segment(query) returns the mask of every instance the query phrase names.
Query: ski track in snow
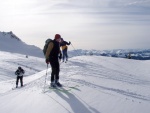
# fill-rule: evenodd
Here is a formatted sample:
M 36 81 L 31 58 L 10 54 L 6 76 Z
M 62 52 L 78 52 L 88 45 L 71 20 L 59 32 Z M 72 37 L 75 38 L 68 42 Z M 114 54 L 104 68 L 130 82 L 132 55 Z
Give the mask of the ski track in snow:
M 112 69 L 105 68 L 100 65 L 91 65 L 86 62 L 82 64 L 80 63 L 82 62 L 73 61 L 69 61 L 72 62 L 70 65 L 74 65 L 77 64 L 77 66 L 73 66 L 74 68 L 74 69 L 71 69 L 75 72 L 76 70 L 75 68 L 81 65 L 84 67 L 80 67 L 80 70 L 76 73 L 73 74 L 75 75 L 68 75 L 70 76 L 74 76 L 80 74 L 82 73 L 80 72 L 85 72 L 80 76 L 91 76 L 96 78 L 97 79 L 109 79 L 122 82 L 127 82 L 128 84 L 143 85 L 141 86 L 150 88 L 150 81 L 146 80 L 143 80 L 137 77 L 138 78 L 133 77 L 135 76 L 127 73 L 123 73 L 115 70 L 110 70 Z M 109 87 L 102 86 L 95 84 L 93 83 L 95 82 L 88 82 L 84 80 L 79 79 L 75 79 L 71 78 L 69 79 L 66 77 L 67 80 L 70 81 L 78 83 L 82 85 L 86 85 L 84 86 L 94 88 L 97 90 L 103 90 L 115 92 L 123 95 L 135 98 L 143 100 L 150 101 L 150 96 L 146 96 L 139 94 L 138 94 L 134 92 L 126 91 L 121 89 L 117 89 Z M 99 69 L 96 67 L 100 67 L 100 70 L 96 70 Z M 87 66 L 86 66 L 87 64 L 89 65 Z M 69 70 L 68 67 L 67 70 Z M 86 73 L 85 71 L 86 69 Z M 78 70 L 78 68 L 77 69 Z

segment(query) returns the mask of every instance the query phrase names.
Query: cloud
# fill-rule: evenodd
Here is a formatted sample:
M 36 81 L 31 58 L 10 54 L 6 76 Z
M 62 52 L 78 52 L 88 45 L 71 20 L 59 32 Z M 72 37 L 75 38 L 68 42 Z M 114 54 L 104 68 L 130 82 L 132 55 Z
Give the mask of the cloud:
M 42 37 L 39 43 L 43 41 L 43 34 L 45 38 L 49 36 L 59 32 L 61 34 L 65 37 L 72 37 L 72 40 L 77 43 L 82 42 L 86 39 L 87 43 L 94 41 L 93 45 L 103 45 L 103 48 L 106 48 L 108 41 L 113 49 L 113 45 L 120 47 L 122 45 L 126 46 L 129 42 L 134 43 L 132 42 L 138 43 L 145 38 L 145 41 L 143 41 L 143 46 L 147 39 L 150 35 L 148 30 L 150 23 L 150 0 L 6 0 L 1 2 L 0 7 L 0 14 L 3 18 L 0 18 L 1 22 L 1 27 L 4 26 L 3 29 L 4 31 L 4 28 L 13 30 L 15 32 L 26 39 L 30 40 L 34 37 Z M 139 40 L 135 39 L 139 37 Z

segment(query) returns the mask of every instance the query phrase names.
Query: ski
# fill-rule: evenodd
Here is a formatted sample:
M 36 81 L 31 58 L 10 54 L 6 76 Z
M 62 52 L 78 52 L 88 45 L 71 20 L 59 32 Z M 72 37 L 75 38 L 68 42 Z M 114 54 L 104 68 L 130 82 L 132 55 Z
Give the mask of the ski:
M 56 90 L 64 92 L 67 91 L 65 92 L 70 91 L 74 89 L 75 90 L 80 90 L 76 87 L 80 87 L 77 85 L 73 86 L 68 86 L 56 87 L 49 87 L 49 89 L 54 90 Z
M 12 88 L 12 90 L 24 88 L 22 87 L 25 87 L 25 85 L 22 86 L 18 86 L 17 88 L 15 87 Z
M 19 89 L 23 87 L 16 87 L 18 88 L 14 87 L 13 86 L 12 90 Z
M 67 86 L 62 85 L 64 86 L 60 87 L 57 86 L 55 87 L 48 86 L 50 87 L 46 87 L 49 89 L 45 91 L 44 89 L 43 93 L 45 93 L 49 91 L 57 91 L 65 93 L 68 93 L 73 90 L 78 90 L 79 91 L 81 89 L 78 89 L 79 85 Z

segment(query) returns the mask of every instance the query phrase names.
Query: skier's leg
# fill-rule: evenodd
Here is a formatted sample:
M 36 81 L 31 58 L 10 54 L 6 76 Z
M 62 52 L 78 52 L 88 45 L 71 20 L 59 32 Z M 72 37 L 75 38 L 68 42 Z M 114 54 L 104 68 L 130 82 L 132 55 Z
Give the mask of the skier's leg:
M 23 76 L 21 76 L 20 79 L 21 86 L 23 86 Z
M 59 80 L 59 75 L 60 67 L 59 62 L 56 62 L 56 80 Z
M 58 87 L 62 87 L 61 83 L 59 81 L 59 70 L 57 70 L 56 78 L 55 83 Z
M 51 69 L 52 69 L 51 76 L 51 82 L 50 86 L 52 87 L 56 87 L 55 82 L 56 69 L 56 65 L 54 60 L 52 61 L 50 61 Z
M 67 49 L 64 50 L 64 55 L 66 59 L 66 62 L 68 57 L 67 54 Z
M 66 61 L 68 61 L 68 54 L 66 50 Z
M 55 82 L 54 81 L 55 78 L 54 78 L 56 74 L 56 68 L 54 68 L 52 67 L 51 80 L 51 82 Z
M 63 61 L 64 63 L 65 55 L 65 51 L 63 49 L 62 53 L 63 51 Z
M 55 82 L 56 69 L 57 68 L 52 68 L 51 79 L 50 87 L 51 86 L 52 87 L 56 87 Z
M 60 67 L 59 63 L 55 63 L 57 64 L 56 73 L 56 77 L 55 82 L 58 87 L 61 87 L 62 86 L 59 81 L 59 77 Z
M 56 72 L 55 68 L 55 64 L 53 60 L 50 60 L 51 70 L 51 82 L 55 81 L 54 80 L 54 76 Z
M 19 77 L 17 75 L 16 82 L 16 89 L 18 86 Z
M 67 60 L 66 51 L 65 52 L 65 60 Z

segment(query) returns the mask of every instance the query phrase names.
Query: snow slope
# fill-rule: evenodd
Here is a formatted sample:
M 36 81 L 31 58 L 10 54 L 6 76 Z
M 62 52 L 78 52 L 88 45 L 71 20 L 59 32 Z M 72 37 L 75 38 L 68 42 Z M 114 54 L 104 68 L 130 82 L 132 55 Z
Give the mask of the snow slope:
M 39 72 L 46 68 L 45 66 L 45 62 L 43 61 L 46 61 L 42 58 L 32 56 L 28 56 L 28 58 L 26 58 L 26 55 L 18 54 L 14 53 L 4 52 L 0 51 L 0 81 L 5 80 L 11 79 L 16 77 L 15 76 L 14 73 L 19 66 L 22 66 L 26 71 L 25 77 L 26 76 L 31 75 L 35 73 Z
M 17 53 L 29 56 L 34 56 L 43 58 L 44 57 L 43 53 L 41 49 L 33 45 L 29 45 L 19 39 L 16 35 L 11 32 L 0 32 L 0 51 L 5 51 L 13 53 Z M 43 43 L 44 45 L 44 42 Z
M 69 89 L 69 91 L 62 91 L 49 89 L 50 77 L 51 68 L 48 69 L 48 77 L 45 76 L 47 70 L 43 70 L 32 75 L 24 77 L 24 81 L 25 87 L 14 90 L 11 88 L 15 86 L 15 79 L 6 79 L 0 81 L 0 113 L 149 113 L 150 109 L 150 71 L 149 69 L 150 65 L 150 61 L 141 61 L 125 59 L 97 56 L 79 56 L 68 59 L 70 60 L 66 63 L 60 63 L 61 70 L 60 75 L 60 81 L 64 86 L 65 89 Z M 37 62 L 41 63 L 43 69 L 46 67 L 38 58 Z M 22 64 L 28 65 L 27 60 L 22 60 Z M 43 93 L 45 77 L 46 77 L 45 93 Z M 30 67 L 35 67 L 34 63 L 30 63 Z M 10 68 L 14 68 L 12 65 Z M 30 71 L 29 69 L 25 72 Z M 3 76 L 2 72 L 0 75 Z M 16 53 L 15 55 L 19 57 Z M 3 71 L 3 69 L 0 70 Z

